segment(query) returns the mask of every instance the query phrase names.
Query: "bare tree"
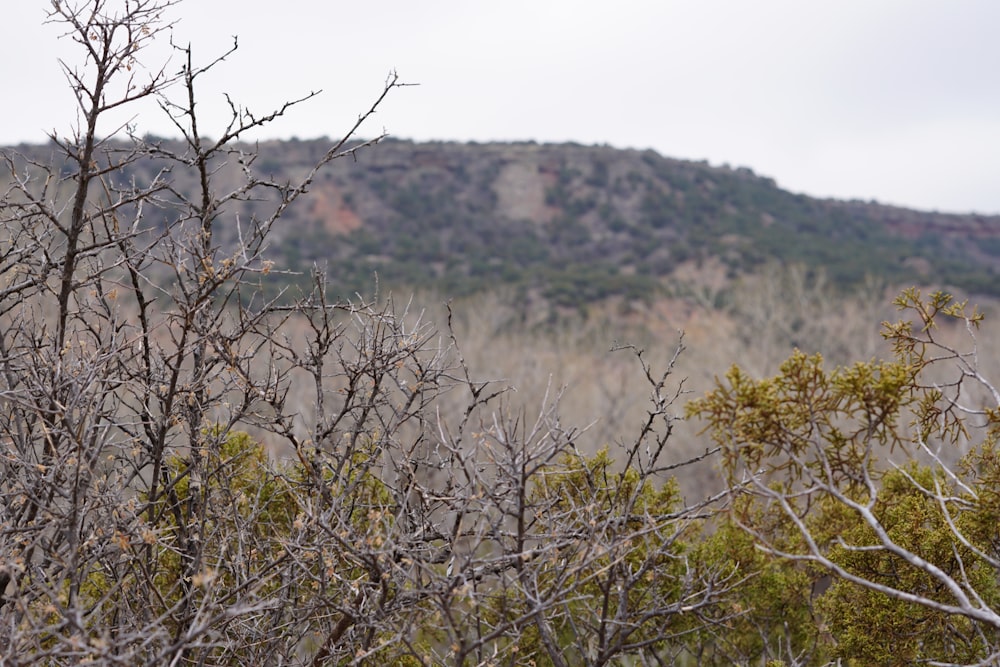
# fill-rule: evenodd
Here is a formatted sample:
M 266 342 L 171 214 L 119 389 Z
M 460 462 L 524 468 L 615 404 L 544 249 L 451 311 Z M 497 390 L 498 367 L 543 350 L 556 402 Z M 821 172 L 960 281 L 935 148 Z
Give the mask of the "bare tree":
M 4 237 L 0 309 L 6 321 L 0 345 L 3 373 L 3 497 L 2 652 L 12 662 L 63 661 L 99 656 L 108 661 L 161 664 L 183 659 L 208 639 L 206 633 L 264 604 L 229 591 L 220 599 L 198 593 L 198 580 L 210 566 L 205 562 L 206 544 L 224 507 L 209 506 L 213 456 L 238 422 L 259 403 L 258 389 L 226 365 L 253 351 L 249 337 L 267 312 L 246 293 L 249 279 L 269 269 L 260 252 L 272 225 L 305 189 L 316 170 L 295 186 L 270 182 L 253 174 L 253 157 L 233 144 L 248 130 L 273 121 L 297 101 L 261 118 L 235 106 L 219 140 L 205 141 L 195 113 L 195 84 L 203 73 L 222 62 L 231 51 L 205 67 L 195 67 L 189 48 L 178 51 L 185 62 L 177 77 L 139 65 L 146 46 L 170 27 L 163 14 L 175 3 L 140 1 L 117 6 L 96 2 L 53 2 L 50 20 L 63 25 L 84 54 L 83 67 L 63 66 L 80 108 L 78 127 L 68 136 L 50 135 L 58 157 L 51 165 L 11 154 L 4 155 L 10 178 L 0 211 Z M 157 98 L 184 138 L 177 151 L 130 136 L 124 141 L 98 135 L 99 122 L 107 113 L 145 98 Z M 274 210 L 265 219 L 224 218 L 240 242 L 224 251 L 213 235 L 228 206 L 263 191 L 276 193 Z M 213 174 L 224 162 L 239 164 L 245 177 L 242 185 L 222 193 L 214 188 Z M 347 146 L 356 127 L 321 159 L 315 168 L 367 144 Z M 185 192 L 175 186 L 174 170 L 190 172 L 198 186 Z M 128 174 L 143 161 L 159 166 L 145 183 Z M 391 77 L 376 104 L 399 82 Z M 179 89 L 180 102 L 168 97 Z
M 270 233 L 326 163 L 378 143 L 353 141 L 354 133 L 400 83 L 393 74 L 370 110 L 295 183 L 279 183 L 256 172 L 256 154 L 239 140 L 315 93 L 259 117 L 231 102 L 229 123 L 211 141 L 198 123 L 196 87 L 204 73 L 223 64 L 237 46 L 201 67 L 189 48 L 176 49 L 180 74 L 141 65 L 146 45 L 168 32 L 170 0 L 54 1 L 50 16 L 82 50 L 83 66 L 63 65 L 79 105 L 79 126 L 70 136 L 52 134 L 53 161 L 8 152 L 3 157 L 9 176 L 0 211 L 0 401 L 0 653 L 3 664 L 368 664 L 377 659 L 413 664 L 607 664 L 626 655 L 650 664 L 668 664 L 700 620 L 738 581 L 729 569 L 706 570 L 687 561 L 684 549 L 719 499 L 687 505 L 668 476 L 686 462 L 667 460 L 680 384 L 671 387 L 673 364 L 658 376 L 635 351 L 651 392 L 651 409 L 636 435 L 595 458 L 576 451 L 580 430 L 561 423 L 556 392 L 532 417 L 509 408 L 502 384 L 478 380 L 464 361 L 457 340 L 394 302 L 331 301 L 322 271 L 306 296 L 265 298 L 263 283 L 274 267 L 264 254 Z M 102 137 L 97 129 L 108 112 L 153 97 L 174 122 L 181 141 L 142 140 L 129 128 Z M 314 386 L 311 406 L 288 404 L 292 383 Z M 261 441 L 293 453 L 288 461 L 271 461 Z M 254 200 L 257 214 L 242 216 L 242 203 Z

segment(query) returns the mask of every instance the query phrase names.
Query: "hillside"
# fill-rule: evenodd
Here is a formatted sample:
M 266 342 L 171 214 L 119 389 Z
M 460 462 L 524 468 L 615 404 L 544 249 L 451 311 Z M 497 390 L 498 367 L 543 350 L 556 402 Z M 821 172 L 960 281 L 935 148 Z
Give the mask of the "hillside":
M 666 158 L 654 152 L 574 145 L 419 143 L 390 140 L 329 166 L 311 187 L 310 195 L 284 218 L 269 251 L 279 268 L 305 273 L 315 263 L 326 265 L 339 293 L 370 292 L 376 272 L 382 284 L 434 289 L 457 297 L 500 285 L 540 296 L 559 305 L 572 306 L 617 294 L 633 300 L 684 289 L 684 269 L 715 259 L 731 278 L 756 271 L 767 262 L 822 268 L 832 283 L 849 290 L 871 276 L 890 284 L 921 283 L 985 295 L 1000 295 L 1000 217 L 957 215 L 914 211 L 870 203 L 821 200 L 783 191 L 771 180 L 750 171 Z M 299 177 L 328 147 L 326 140 L 261 143 L 255 170 L 280 182 Z M 153 161 L 133 165 L 132 178 L 149 178 L 157 166 Z M 43 161 L 48 148 L 19 146 L 17 150 Z M 241 216 L 259 212 L 268 202 L 242 203 Z M 235 162 L 220 169 L 237 177 Z M 176 183 L 181 190 L 193 184 Z
M 376 270 L 384 282 L 436 286 L 450 293 L 468 293 L 500 284 L 541 291 L 549 299 L 569 305 L 614 294 L 637 298 L 669 285 L 680 266 L 714 257 L 721 259 L 732 276 L 753 271 L 769 260 L 823 267 L 835 284 L 853 288 L 871 273 L 890 282 L 938 282 L 970 292 L 997 293 L 997 259 L 1000 254 L 1000 218 L 925 213 L 867 203 L 819 200 L 782 191 L 773 181 L 743 169 L 729 169 L 665 158 L 655 153 L 573 145 L 494 144 L 424 144 L 390 141 L 362 154 L 358 163 L 340 161 L 314 186 L 310 202 L 294 213 L 296 230 L 281 249 L 289 266 L 328 260 L 335 280 L 351 289 L 365 289 Z M 261 168 L 284 174 L 302 167 L 324 146 L 316 141 L 263 145 Z

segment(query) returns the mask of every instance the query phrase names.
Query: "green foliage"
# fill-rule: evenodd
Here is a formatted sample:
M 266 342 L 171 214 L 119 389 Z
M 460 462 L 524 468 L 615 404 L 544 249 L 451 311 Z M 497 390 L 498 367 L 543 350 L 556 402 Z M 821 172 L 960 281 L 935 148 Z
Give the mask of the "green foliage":
M 548 563 L 528 585 L 500 585 L 490 597 L 484 619 L 488 626 L 513 625 L 519 629 L 496 649 L 517 655 L 517 664 L 553 665 L 549 647 L 545 645 L 540 624 L 518 620 L 530 618 L 539 601 L 554 600 L 555 607 L 546 612 L 545 630 L 567 664 L 587 664 L 600 661 L 601 651 L 617 652 L 620 645 L 633 645 L 652 651 L 663 650 L 672 631 L 681 634 L 690 631 L 690 624 L 679 611 L 685 586 L 691 581 L 685 566 L 690 541 L 699 526 L 673 519 L 682 502 L 674 479 L 655 486 L 633 469 L 615 472 L 615 463 L 605 449 L 593 457 L 570 455 L 536 475 L 527 501 L 530 506 L 546 509 L 538 511 L 531 526 L 531 559 L 542 558 Z M 456 599 L 458 608 L 471 604 L 471 600 Z M 615 620 L 622 618 L 638 619 L 624 625 Z M 559 591 L 572 590 L 574 595 L 563 597 Z
M 1000 601 L 998 581 L 997 410 L 985 409 L 986 423 L 974 432 L 965 412 L 957 408 L 961 383 L 943 387 L 924 378 L 943 360 L 971 359 L 941 342 L 936 333 L 943 320 L 956 319 L 976 328 L 983 316 L 945 293 L 934 293 L 925 299 L 913 288 L 902 293 L 895 303 L 911 317 L 883 327 L 895 355 L 891 360 L 859 362 L 843 368 L 824 369 L 822 357 L 793 353 L 774 377 L 756 380 L 734 366 L 709 394 L 688 404 L 688 414 L 704 419 L 714 440 L 723 447 L 723 466 L 729 485 L 744 492 L 735 498 L 731 517 L 746 539 L 760 550 L 759 554 L 733 553 L 728 558 L 753 576 L 736 593 L 750 611 L 730 623 L 734 630 L 724 641 L 742 656 L 759 655 L 776 631 L 769 612 L 777 602 L 809 630 L 784 637 L 789 646 L 817 645 L 816 657 L 827 655 L 853 665 L 909 665 L 929 659 L 976 663 L 997 649 Z M 925 443 L 967 441 L 975 434 L 983 438 L 958 467 L 950 469 L 938 458 L 931 467 L 914 461 Z M 807 595 L 821 574 L 833 576 L 832 586 L 812 603 Z M 727 524 L 717 533 L 725 548 L 738 550 L 739 540 Z M 709 541 L 709 558 L 724 552 Z M 970 364 L 967 377 L 979 378 Z
M 779 375 L 756 381 L 734 365 L 714 391 L 688 405 L 688 414 L 707 420 L 714 440 L 725 444 L 724 465 L 728 481 L 737 485 L 745 471 L 764 469 L 768 474 L 783 473 L 791 483 L 799 483 L 807 473 L 828 475 L 833 482 L 855 486 L 861 482 L 854 473 L 859 469 L 874 472 L 877 461 L 873 447 L 876 443 L 890 452 L 906 443 L 898 427 L 901 409 L 914 401 L 914 372 L 912 366 L 896 361 L 859 362 L 851 366 L 826 372 L 821 355 L 808 355 L 796 350 L 781 366 Z
M 243 432 L 225 432 L 218 426 L 205 431 L 206 445 L 197 469 L 211 471 L 205 478 L 194 481 L 191 455 L 177 455 L 167 458 L 164 479 L 170 481 L 170 489 L 149 505 L 144 535 L 147 544 L 136 548 L 136 558 L 147 562 L 158 588 L 158 596 L 149 602 L 158 612 L 168 614 L 180 598 L 199 588 L 212 598 L 215 591 L 232 590 L 260 577 L 261 594 L 274 584 L 264 576 L 269 565 L 284 555 L 283 543 L 292 532 L 300 509 L 281 476 L 269 461 L 262 445 Z M 200 520 L 204 545 L 200 564 L 183 563 L 180 550 L 172 547 L 179 537 L 178 526 L 186 526 Z M 101 599 L 105 593 L 98 584 L 93 591 L 94 599 Z
M 947 656 L 957 662 L 975 662 L 987 648 L 970 619 L 928 610 L 920 605 L 896 599 L 839 579 L 819 601 L 820 608 L 833 636 L 837 638 L 836 655 L 859 664 L 910 665 L 929 656 Z M 883 477 L 874 511 L 893 543 L 937 565 L 949 576 L 965 579 L 982 597 L 985 604 L 995 608 L 1000 601 L 995 570 L 968 548 L 957 543 L 938 500 L 926 493 L 924 489 L 939 489 L 958 499 L 958 493 L 949 479 L 927 467 L 911 463 L 905 468 L 891 471 Z M 840 534 L 840 540 L 830 549 L 830 559 L 852 574 L 870 581 L 900 589 L 933 601 L 948 602 L 950 594 L 936 578 L 883 550 L 860 550 L 853 545 L 877 545 L 878 541 L 870 526 L 856 520 Z M 948 510 L 955 515 L 964 514 L 956 502 Z
M 813 592 L 823 575 L 817 568 L 770 556 L 757 547 L 753 538 L 730 519 L 722 522 L 713 533 L 698 543 L 691 557 L 704 568 L 729 569 L 736 584 L 728 604 L 716 607 L 710 623 L 705 624 L 688 640 L 692 653 L 702 653 L 702 665 L 760 664 L 763 660 L 780 665 L 780 658 L 794 659 L 807 654 L 813 658 L 809 664 L 823 664 L 830 648 L 824 637 L 813 607 Z M 787 532 L 789 527 L 771 516 L 770 521 L 775 529 L 783 532 L 781 539 L 788 540 L 797 537 Z

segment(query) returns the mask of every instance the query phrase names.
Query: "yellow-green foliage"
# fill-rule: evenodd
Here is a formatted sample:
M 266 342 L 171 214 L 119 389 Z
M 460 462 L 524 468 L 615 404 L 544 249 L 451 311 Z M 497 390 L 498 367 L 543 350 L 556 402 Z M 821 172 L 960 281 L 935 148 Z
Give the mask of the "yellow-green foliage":
M 532 491 L 531 502 L 543 503 L 551 500 L 557 502 L 551 515 L 564 512 L 572 517 L 572 525 L 579 526 L 590 525 L 595 518 L 607 519 L 612 511 L 629 509 L 633 526 L 646 514 L 657 516 L 668 514 L 676 509 L 680 500 L 675 479 L 670 478 L 657 488 L 647 480 L 643 480 L 639 471 L 633 468 L 620 472 L 614 471 L 615 463 L 606 448 L 591 457 L 568 455 L 552 471 L 536 476 L 537 482 Z
M 965 478 L 969 480 L 974 496 L 974 510 L 963 512 L 957 523 L 964 532 L 974 539 L 976 544 L 990 556 L 1000 560 L 1000 448 L 991 427 L 990 437 L 984 443 L 969 453 L 962 462 L 962 468 Z
M 753 538 L 730 520 L 722 520 L 714 532 L 698 543 L 690 558 L 703 571 L 717 570 L 728 573 L 734 588 L 728 602 L 711 610 L 712 623 L 703 625 L 688 640 L 693 652 L 700 652 L 702 665 L 760 664 L 763 659 L 776 659 L 789 649 L 794 656 L 810 651 L 817 664 L 822 664 L 829 649 L 813 611 L 813 590 L 823 573 L 817 567 L 772 556 L 757 548 Z M 770 539 L 786 548 L 801 540 L 796 531 L 775 512 L 769 517 L 759 517 L 762 524 L 772 524 Z M 760 508 L 744 510 L 762 513 Z
M 827 464 L 834 481 L 851 483 L 858 469 L 871 469 L 877 459 L 870 454 L 872 445 L 877 444 L 890 451 L 902 443 L 898 424 L 901 409 L 912 401 L 914 390 L 913 370 L 902 362 L 882 361 L 860 362 L 847 368 L 826 371 L 821 355 L 808 355 L 796 350 L 781 366 L 779 375 L 755 381 L 735 365 L 711 393 L 687 405 L 688 414 L 707 420 L 713 438 L 724 446 L 724 462 L 730 483 L 738 483 L 744 470 L 781 472 L 792 483 L 799 482 L 807 471 L 822 472 Z M 826 461 L 821 461 L 814 450 L 823 447 Z M 798 457 L 805 465 L 793 464 L 792 457 Z
M 926 658 L 945 659 L 960 662 L 975 662 L 985 648 L 968 619 L 932 610 L 839 580 L 819 602 L 824 616 L 838 642 L 837 655 L 860 664 L 909 665 Z M 949 480 L 925 467 L 912 464 L 903 469 L 890 472 L 883 478 L 874 512 L 894 543 L 941 568 L 948 576 L 965 581 L 977 591 L 987 605 L 995 607 L 1000 600 L 994 569 L 969 549 L 959 544 L 942 511 L 939 502 L 920 490 L 940 488 L 950 494 L 953 490 Z M 853 526 L 842 534 L 843 545 L 834 545 L 829 557 L 852 574 L 938 602 L 953 603 L 953 599 L 940 581 L 884 550 L 856 550 L 848 547 L 877 545 L 878 541 L 871 528 L 858 519 Z M 959 521 L 966 513 L 955 502 L 947 507 Z
M 210 444 L 201 451 L 198 487 L 192 482 L 191 457 L 176 454 L 166 459 L 162 479 L 166 487 L 155 502 L 149 504 L 131 529 L 111 536 L 118 548 L 118 560 L 108 558 L 96 564 L 86 575 L 79 588 L 79 599 L 96 615 L 101 606 L 140 606 L 143 614 L 168 618 L 181 608 L 180 600 L 224 599 L 226 593 L 252 580 L 258 594 L 266 597 L 277 583 L 267 580 L 268 565 L 282 555 L 283 541 L 292 531 L 299 508 L 284 482 L 280 480 L 261 445 L 243 432 L 222 433 L 208 428 L 203 436 Z M 200 562 L 197 569 L 186 568 L 182 534 L 190 541 L 196 525 L 199 538 L 198 550 Z M 136 497 L 133 510 L 150 501 L 147 497 Z M 200 488 L 197 498 L 192 498 L 193 488 Z M 142 600 L 132 599 L 141 590 Z
M 594 658 L 600 632 L 609 640 L 617 633 L 625 633 L 626 643 L 651 641 L 647 651 L 659 644 L 652 639 L 682 630 L 681 613 L 662 613 L 669 605 L 681 602 L 688 539 L 696 529 L 671 516 L 681 504 L 675 480 L 653 482 L 634 469 L 619 471 L 605 449 L 592 457 L 569 455 L 534 475 L 526 503 L 534 508 L 527 529 L 531 582 L 527 587 L 512 573 L 476 590 L 476 634 L 486 629 L 505 628 L 492 642 L 487 653 L 499 656 L 497 663 L 542 666 L 554 664 L 538 625 L 543 623 L 566 664 L 584 664 Z M 459 610 L 470 608 L 470 600 L 458 594 L 452 607 Z M 537 619 L 531 612 L 540 600 L 546 609 Z M 624 624 L 615 620 L 623 618 L 636 619 Z
M 661 608 L 680 599 L 685 581 L 685 565 L 689 540 L 699 527 L 671 518 L 681 501 L 676 482 L 673 478 L 657 484 L 643 478 L 637 469 L 617 471 L 606 449 L 592 457 L 566 456 L 556 469 L 539 476 L 531 495 L 531 503 L 550 508 L 538 516 L 538 524 L 532 529 L 536 534 L 558 536 L 580 534 L 579 541 L 569 540 L 565 546 L 549 556 L 553 559 L 550 586 L 572 586 L 575 593 L 565 604 L 565 611 L 556 630 L 567 651 L 581 651 L 582 634 L 596 633 L 604 620 L 617 617 L 625 606 L 633 613 Z M 668 627 L 680 629 L 680 614 L 675 618 L 662 614 L 651 614 L 645 623 L 629 629 L 632 641 L 658 636 Z M 619 591 L 606 596 L 608 590 Z
M 884 336 L 893 344 L 894 358 L 826 370 L 820 356 L 793 352 L 775 377 L 755 380 L 736 366 L 703 398 L 690 402 L 687 414 L 705 419 L 712 437 L 721 445 L 728 482 L 738 485 L 751 473 L 767 484 L 736 500 L 731 512 L 746 532 L 724 525 L 702 546 L 707 558 L 730 562 L 754 576 L 735 591 L 742 616 L 728 621 L 733 633 L 722 638 L 741 656 L 757 656 L 778 629 L 772 617 L 780 609 L 808 627 L 787 637 L 793 646 L 816 640 L 823 650 L 813 655 L 838 657 L 853 665 L 905 665 L 929 659 L 974 663 L 988 654 L 987 638 L 996 633 L 960 615 L 950 615 L 841 579 L 810 603 L 807 595 L 821 570 L 802 564 L 823 555 L 855 577 L 943 604 L 955 604 L 955 598 L 940 581 L 887 550 L 852 502 L 870 506 L 891 542 L 939 568 L 993 610 L 1000 608 L 996 569 L 984 558 L 1000 554 L 1000 457 L 997 451 L 998 415 L 988 408 L 981 442 L 953 474 L 911 463 L 896 469 L 886 460 L 907 460 L 926 441 L 952 442 L 971 435 L 965 416 L 922 374 L 942 359 L 959 359 L 934 339 L 939 318 L 958 318 L 975 327 L 983 317 L 942 292 L 923 300 L 917 290 L 908 290 L 895 302 L 914 316 L 912 320 L 884 326 Z M 753 543 L 764 547 L 765 556 L 749 547 Z M 805 558 L 782 560 L 777 552 Z M 803 531 L 813 540 L 814 548 L 807 545 Z
M 172 492 L 159 496 L 158 523 L 145 527 L 152 551 L 148 556 L 155 564 L 155 585 L 164 611 L 175 605 L 185 594 L 200 598 L 205 595 L 215 596 L 263 573 L 269 562 L 281 555 L 281 538 L 288 535 L 298 511 L 297 505 L 275 474 L 262 445 L 243 432 L 222 433 L 215 429 L 207 429 L 204 437 L 210 444 L 204 448 L 199 466 L 200 487 L 194 487 L 191 457 L 182 455 L 170 456 L 166 462 L 166 477 L 173 481 Z M 185 565 L 178 521 L 189 529 L 196 525 L 200 535 L 200 567 L 191 573 Z M 259 584 L 262 596 L 271 588 L 265 577 Z M 197 497 L 192 498 L 193 487 L 199 489 Z

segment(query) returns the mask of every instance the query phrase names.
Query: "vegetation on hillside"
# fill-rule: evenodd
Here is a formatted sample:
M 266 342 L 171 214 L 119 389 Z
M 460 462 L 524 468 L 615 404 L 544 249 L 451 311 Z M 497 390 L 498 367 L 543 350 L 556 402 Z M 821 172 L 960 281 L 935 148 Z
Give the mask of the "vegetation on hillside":
M 272 233 L 270 255 L 278 270 L 267 281 L 272 291 L 290 283 L 306 290 L 312 265 L 324 267 L 342 297 L 371 293 L 376 279 L 385 287 L 432 289 L 455 298 L 503 287 L 541 297 L 558 306 L 579 307 L 613 295 L 641 301 L 686 290 L 684 266 L 720 261 L 732 279 L 754 274 L 772 262 L 820 270 L 836 288 L 849 292 L 871 279 L 894 285 L 917 284 L 991 296 L 999 295 L 996 255 L 1000 242 L 1000 218 L 916 212 L 868 203 L 819 200 L 783 191 L 771 180 L 749 172 L 669 159 L 652 152 L 571 145 L 499 144 L 424 144 L 387 140 L 371 150 L 357 152 L 357 162 L 332 164 L 310 184 L 310 202 L 282 213 L 285 223 Z M 265 143 L 252 169 L 278 184 L 294 182 L 327 150 L 324 140 Z M 181 150 L 173 141 L 146 139 L 163 149 L 124 167 L 121 177 L 148 180 L 168 164 L 169 152 Z M 239 214 L 265 216 L 280 206 L 280 189 L 241 203 Z M 243 169 L 235 155 L 227 161 L 220 154 L 213 163 L 220 186 L 237 187 Z M 171 177 L 175 187 L 191 193 L 198 181 L 179 173 Z M 19 147 L 34 160 L 46 160 L 52 147 Z M 227 245 L 239 242 L 234 233 L 222 228 L 218 239 Z M 255 148 L 236 145 L 231 150 L 249 155 Z

